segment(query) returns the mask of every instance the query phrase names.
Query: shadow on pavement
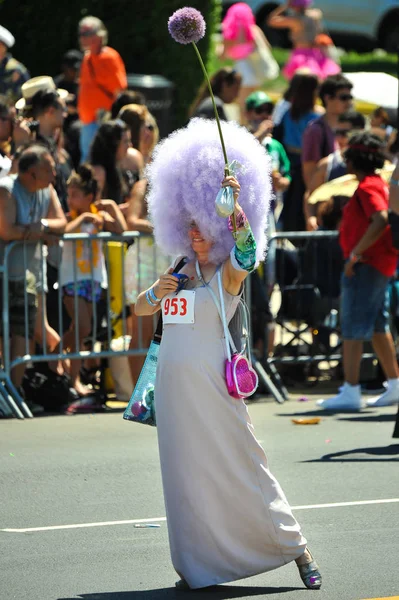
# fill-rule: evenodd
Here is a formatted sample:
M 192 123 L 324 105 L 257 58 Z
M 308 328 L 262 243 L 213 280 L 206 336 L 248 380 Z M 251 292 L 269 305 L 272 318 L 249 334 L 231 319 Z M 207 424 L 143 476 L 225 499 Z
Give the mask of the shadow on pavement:
M 368 412 L 360 413 L 357 411 L 342 410 L 338 411 L 317 409 L 312 410 L 304 411 L 297 411 L 290 413 L 276 413 L 275 417 L 276 416 L 285 417 L 312 417 L 317 416 L 323 418 L 329 417 L 333 417 L 340 414 L 345 415 L 356 415 L 356 417 L 351 418 L 347 420 L 366 419 L 372 419 L 385 421 L 388 420 L 394 420 L 396 415 L 382 415 Z M 345 420 L 343 418 L 339 420 Z
M 368 422 L 372 421 L 377 422 L 386 422 L 395 421 L 396 414 L 357 414 L 357 416 L 351 417 L 340 417 L 339 420 L 341 421 L 364 422 Z
M 187 600 L 194 597 L 197 600 L 205 599 L 222 600 L 252 596 L 266 596 L 270 594 L 276 594 L 295 591 L 306 591 L 305 587 L 283 587 L 275 588 L 256 586 L 232 586 L 222 585 L 196 590 L 192 590 L 184 591 L 173 588 L 169 588 L 124 592 L 109 592 L 78 595 L 70 598 L 58 598 L 58 600 L 75 600 L 79 599 L 86 600 L 165 600 L 171 598 L 181 600 Z
M 399 461 L 399 444 L 393 444 L 389 446 L 375 447 L 357 448 L 350 450 L 326 454 L 319 459 L 301 461 L 305 463 L 310 463 L 330 461 L 334 461 L 335 459 L 339 459 L 339 462 L 371 462 L 375 461 L 382 462 Z M 391 458 L 374 458 L 362 457 L 360 456 L 355 458 L 353 455 L 364 455 L 364 454 L 377 457 L 393 457 Z

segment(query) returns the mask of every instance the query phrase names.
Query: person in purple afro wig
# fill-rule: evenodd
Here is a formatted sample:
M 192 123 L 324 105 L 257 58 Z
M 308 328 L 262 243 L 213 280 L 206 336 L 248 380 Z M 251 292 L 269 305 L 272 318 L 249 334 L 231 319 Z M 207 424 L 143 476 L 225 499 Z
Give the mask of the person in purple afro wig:
M 188 233 L 191 221 L 195 220 L 201 232 L 212 244 L 210 259 L 216 263 L 222 263 L 229 255 L 234 243 L 225 219 L 215 215 L 215 199 L 220 188 L 224 170 L 224 162 L 216 125 L 214 121 L 199 119 L 192 119 L 186 128 L 174 132 L 155 149 L 153 160 L 148 169 L 150 188 L 148 204 L 156 241 L 164 253 L 174 255 L 194 256 Z M 241 185 L 240 202 L 250 224 L 256 241 L 256 262 L 263 260 L 266 249 L 266 238 L 265 233 L 271 193 L 270 176 L 270 162 L 262 147 L 246 129 L 232 123 L 223 122 L 222 129 L 229 160 L 236 160 L 239 164 L 236 175 Z
M 159 449 L 171 555 L 174 568 L 181 578 L 175 585 L 180 589 L 197 589 L 237 580 L 272 570 L 295 560 L 305 587 L 319 589 L 322 581 L 318 566 L 308 548 L 306 540 L 278 483 L 270 472 L 265 453 L 256 439 L 244 398 L 253 395 L 257 385 L 257 374 L 243 354 L 244 348 L 235 349 L 228 330 L 229 323 L 241 345 L 245 327 L 235 328 L 244 281 L 264 257 L 266 246 L 265 230 L 271 193 L 269 160 L 264 149 L 248 131 L 232 123 L 222 123 L 223 138 L 227 156 L 224 160 L 216 121 L 193 119 L 187 127 L 172 134 L 156 148 L 148 172 L 150 189 L 148 200 L 156 241 L 164 253 L 177 255 L 173 265 L 138 297 L 135 307 L 136 316 L 154 315 L 162 310 L 162 341 L 152 343 L 135 391 L 140 398 L 151 378 L 146 375 L 146 365 L 153 370 L 156 356 L 155 399 Z M 241 165 L 233 175 L 224 174 L 227 157 Z M 137 418 L 137 403 L 130 409 Z

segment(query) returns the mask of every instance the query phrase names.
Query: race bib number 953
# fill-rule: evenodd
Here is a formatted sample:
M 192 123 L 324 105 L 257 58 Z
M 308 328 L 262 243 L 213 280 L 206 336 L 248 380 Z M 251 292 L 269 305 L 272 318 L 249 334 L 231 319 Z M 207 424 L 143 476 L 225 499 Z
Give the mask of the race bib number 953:
M 195 291 L 188 291 L 182 290 L 178 295 L 174 294 L 170 294 L 164 297 L 162 301 L 162 308 L 163 324 L 191 324 L 195 322 L 195 314 L 194 310 L 195 306 Z

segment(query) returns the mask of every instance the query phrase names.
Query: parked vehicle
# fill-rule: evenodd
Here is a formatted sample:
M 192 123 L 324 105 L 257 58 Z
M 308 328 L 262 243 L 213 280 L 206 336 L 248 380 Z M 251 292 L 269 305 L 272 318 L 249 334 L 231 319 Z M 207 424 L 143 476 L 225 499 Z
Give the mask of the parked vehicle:
M 399 45 L 399 0 L 315 0 L 315 6 L 323 12 L 325 28 L 333 38 L 338 37 L 340 41 L 345 36 L 361 36 L 373 47 L 379 47 L 391 52 L 397 52 Z M 276 46 L 289 47 L 289 42 L 286 32 L 267 27 L 265 23 L 267 15 L 282 2 L 278 0 L 247 0 L 247 4 L 251 7 L 256 18 L 257 23 L 264 31 L 271 44 Z M 231 0 L 223 0 L 223 12 L 235 2 Z

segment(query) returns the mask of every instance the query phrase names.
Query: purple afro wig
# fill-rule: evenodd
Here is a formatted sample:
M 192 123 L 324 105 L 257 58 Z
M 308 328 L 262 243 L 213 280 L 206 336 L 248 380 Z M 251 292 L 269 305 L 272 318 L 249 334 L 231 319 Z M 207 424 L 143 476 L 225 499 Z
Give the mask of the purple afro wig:
M 188 233 L 190 222 L 195 220 L 203 236 L 213 243 L 209 259 L 216 263 L 220 263 L 227 259 L 233 245 L 232 236 L 228 229 L 227 220 L 218 216 L 215 211 L 215 200 L 224 176 L 224 161 L 216 121 L 192 118 L 188 126 L 173 133 L 156 147 L 152 162 L 147 169 L 150 187 L 148 202 L 150 215 L 153 223 L 156 242 L 163 252 L 169 255 L 194 256 L 190 243 Z M 264 259 L 266 248 L 266 225 L 271 195 L 270 160 L 264 148 L 246 129 L 231 122 L 221 122 L 227 154 L 229 161 L 237 160 L 240 165 L 236 174 L 241 186 L 239 202 L 246 214 L 257 242 L 257 262 Z

